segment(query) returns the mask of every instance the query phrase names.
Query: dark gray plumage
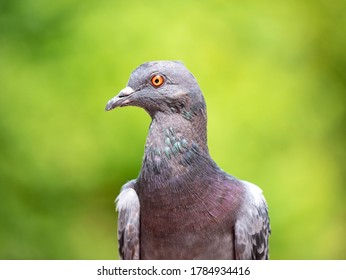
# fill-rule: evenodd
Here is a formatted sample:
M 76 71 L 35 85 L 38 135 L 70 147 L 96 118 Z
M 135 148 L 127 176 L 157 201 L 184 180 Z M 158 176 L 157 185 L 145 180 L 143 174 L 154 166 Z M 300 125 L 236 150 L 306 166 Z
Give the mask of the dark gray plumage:
M 137 106 L 146 110 L 152 119 L 146 143 L 142 167 L 138 178 L 125 184 L 117 198 L 119 251 L 122 259 L 268 259 L 268 240 L 270 229 L 267 206 L 261 190 L 253 184 L 239 180 L 221 170 L 211 158 L 208 151 L 206 127 L 207 121 L 205 101 L 196 80 L 182 63 L 173 61 L 157 61 L 143 64 L 132 72 L 127 87 L 107 103 L 106 110 L 127 106 Z

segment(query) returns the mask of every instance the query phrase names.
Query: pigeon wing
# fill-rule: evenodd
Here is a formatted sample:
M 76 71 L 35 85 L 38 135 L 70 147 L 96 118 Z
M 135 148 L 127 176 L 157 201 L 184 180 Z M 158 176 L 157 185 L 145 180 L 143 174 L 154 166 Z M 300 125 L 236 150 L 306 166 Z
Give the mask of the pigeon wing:
M 139 241 L 140 235 L 140 223 L 139 219 L 140 215 L 140 206 L 138 197 L 136 192 L 134 188 L 136 180 L 132 180 L 123 186 L 120 193 L 115 202 L 116 204 L 116 209 L 118 213 L 118 236 L 119 252 L 122 259 L 129 260 L 138 260 L 140 257 L 140 245 Z
M 255 185 L 248 182 L 242 181 L 246 189 L 246 200 L 239 213 L 238 218 L 235 224 L 235 259 L 250 259 L 254 260 L 261 259 L 268 259 L 268 239 L 271 231 L 270 228 L 267 204 L 262 194 L 262 190 Z

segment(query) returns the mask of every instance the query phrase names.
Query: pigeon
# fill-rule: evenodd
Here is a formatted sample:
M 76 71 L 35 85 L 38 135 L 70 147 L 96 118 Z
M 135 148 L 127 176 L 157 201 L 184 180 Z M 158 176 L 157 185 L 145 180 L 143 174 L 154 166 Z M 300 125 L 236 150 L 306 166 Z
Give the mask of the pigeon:
M 136 106 L 144 109 L 152 117 L 145 146 L 141 169 L 138 178 L 125 183 L 115 201 L 118 214 L 118 240 L 120 257 L 127 260 L 150 259 L 201 259 L 205 260 L 220 259 L 268 259 L 268 239 L 271 232 L 267 204 L 260 188 L 253 184 L 230 175 L 221 169 L 210 156 L 207 144 L 207 124 L 206 103 L 196 79 L 180 61 L 153 61 L 142 64 L 131 73 L 127 86 L 106 104 L 106 111 L 119 107 Z

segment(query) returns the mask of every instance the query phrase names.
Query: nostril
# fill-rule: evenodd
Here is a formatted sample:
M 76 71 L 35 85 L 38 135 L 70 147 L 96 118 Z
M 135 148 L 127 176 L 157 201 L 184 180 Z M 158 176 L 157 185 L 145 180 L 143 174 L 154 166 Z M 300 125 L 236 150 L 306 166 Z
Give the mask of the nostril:
M 125 97 L 129 95 L 130 94 L 128 94 L 124 92 L 120 92 L 118 96 L 119 97 Z

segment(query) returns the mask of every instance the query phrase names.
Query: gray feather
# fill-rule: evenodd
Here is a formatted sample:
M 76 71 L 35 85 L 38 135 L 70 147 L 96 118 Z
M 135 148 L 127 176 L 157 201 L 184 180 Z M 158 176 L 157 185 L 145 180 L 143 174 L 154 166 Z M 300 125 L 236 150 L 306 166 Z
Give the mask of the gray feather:
M 135 260 L 140 258 L 139 241 L 140 234 L 139 229 L 139 225 L 140 207 L 138 197 L 134 188 L 135 180 L 132 180 L 124 185 L 119 195 L 116 200 L 116 208 L 118 212 L 118 236 L 119 250 L 121 258 L 129 260 L 131 259 Z
M 236 259 L 268 259 L 268 240 L 270 233 L 270 229 L 267 204 L 262 194 L 262 191 L 255 185 L 248 182 L 242 181 L 246 190 L 246 199 L 244 205 L 240 208 L 240 212 L 237 220 L 235 224 L 235 251 Z

